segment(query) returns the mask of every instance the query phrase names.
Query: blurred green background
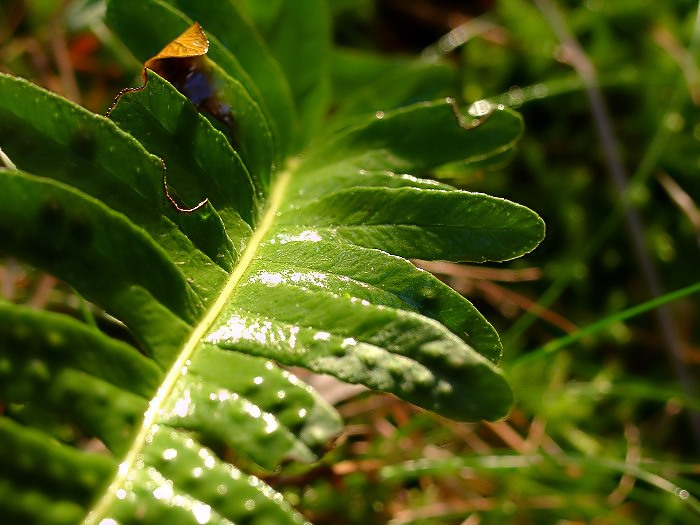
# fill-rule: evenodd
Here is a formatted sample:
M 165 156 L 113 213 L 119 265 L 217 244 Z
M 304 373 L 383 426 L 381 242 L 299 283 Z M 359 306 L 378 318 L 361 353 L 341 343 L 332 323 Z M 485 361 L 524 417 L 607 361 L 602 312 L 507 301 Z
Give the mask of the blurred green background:
M 335 385 L 319 384 L 320 389 L 335 400 L 348 425 L 331 452 L 319 464 L 260 474 L 317 524 L 449 524 L 700 523 L 700 400 L 698 393 L 700 354 L 700 301 L 692 293 L 636 316 L 623 317 L 624 310 L 700 282 L 700 26 L 697 2 L 685 0 L 551 1 L 331 0 L 338 49 L 332 64 L 337 109 L 351 99 L 362 102 L 362 86 L 381 81 L 388 92 L 402 87 L 392 76 L 396 64 L 449 63 L 450 91 L 464 109 L 480 99 L 517 108 L 524 116 L 527 131 L 517 147 L 485 165 L 447 167 L 432 175 L 465 189 L 506 197 L 536 210 L 547 222 L 548 237 L 535 252 L 513 263 L 480 267 L 446 264 L 423 264 L 473 301 L 502 334 L 505 350 L 503 362 L 518 399 L 509 419 L 497 423 L 459 424 L 425 413 L 387 396 L 362 394 Z M 141 67 L 103 26 L 101 0 L 0 0 L 0 70 L 25 77 L 103 114 L 121 88 L 135 83 Z M 3 296 L 54 310 L 73 311 L 81 306 L 64 286 L 12 260 L 0 267 Z M 600 326 L 584 336 L 565 337 L 591 325 Z

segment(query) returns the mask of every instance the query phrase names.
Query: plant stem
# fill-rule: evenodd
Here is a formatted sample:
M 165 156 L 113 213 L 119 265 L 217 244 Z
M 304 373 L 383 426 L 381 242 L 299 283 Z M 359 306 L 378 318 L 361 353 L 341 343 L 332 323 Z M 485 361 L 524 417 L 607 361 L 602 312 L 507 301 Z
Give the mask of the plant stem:
M 528 353 L 522 357 L 512 362 L 510 366 L 517 366 L 540 358 L 544 355 L 551 354 L 583 338 L 600 332 L 614 324 L 636 316 L 648 311 L 661 308 L 664 305 L 680 298 L 693 294 L 700 293 L 700 281 L 694 284 L 664 295 L 627 309 L 614 315 L 610 316 L 568 335 L 555 340 L 539 348 Z

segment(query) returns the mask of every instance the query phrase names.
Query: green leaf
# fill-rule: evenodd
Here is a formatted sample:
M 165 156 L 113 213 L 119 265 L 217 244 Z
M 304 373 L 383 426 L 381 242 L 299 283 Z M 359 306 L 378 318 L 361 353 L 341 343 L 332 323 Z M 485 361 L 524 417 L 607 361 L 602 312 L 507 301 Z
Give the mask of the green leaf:
M 187 99 L 154 72 L 148 71 L 144 89 L 125 92 L 109 115 L 111 119 L 166 162 L 170 193 L 175 193 L 186 207 L 193 207 L 204 199 L 208 199 L 221 216 L 229 238 L 237 241 L 238 249 L 242 248 L 249 237 L 259 212 L 259 206 L 253 182 L 245 166 L 222 133 L 216 130 L 194 107 Z
M 87 433 L 100 436 L 107 447 L 116 452 L 123 452 L 128 446 L 130 436 L 143 411 L 143 405 L 158 385 L 161 369 L 129 345 L 118 341 L 65 316 L 27 309 L 0 302 L 0 337 L 3 353 L 0 362 L 0 397 L 7 402 L 44 404 L 48 407 L 59 410 L 63 407 L 70 411 L 70 417 Z M 110 418 L 103 417 L 102 410 L 108 410 Z
M 229 265 L 234 257 L 227 242 L 220 246 L 220 256 L 212 258 L 196 249 L 197 243 L 207 246 L 209 237 L 224 239 L 222 224 L 215 214 L 185 215 L 178 213 L 167 200 L 163 188 L 163 168 L 158 158 L 150 154 L 136 141 L 107 119 L 91 113 L 27 82 L 0 73 L 0 142 L 5 153 L 12 158 L 19 169 L 63 182 L 101 201 L 116 211 L 128 216 L 131 222 L 148 231 L 156 242 L 178 261 L 178 267 L 203 296 L 220 283 L 226 272 L 212 263 L 219 259 L 229 259 Z M 182 231 L 187 225 L 188 237 Z M 42 111 L 36 109 L 40 103 Z
M 300 120 L 298 135 L 297 146 L 304 146 L 319 129 L 330 100 L 330 65 L 331 39 L 330 12 L 324 0 L 298 0 L 294 2 L 282 2 L 268 3 L 262 11 L 252 3 L 245 2 L 248 13 L 252 15 L 272 54 L 286 75 Z
M 143 231 L 120 214 L 82 193 L 54 181 L 14 171 L 1 170 L 0 180 L 3 191 L 0 195 L 0 250 L 22 258 L 71 283 L 82 295 L 100 304 L 130 326 L 152 355 L 161 358 L 160 354 L 180 342 L 187 323 L 194 320 L 201 305 L 174 261 Z M 161 334 L 163 326 L 171 327 L 171 333 Z
M 416 312 L 439 321 L 473 348 L 493 361 L 498 361 L 502 351 L 500 341 L 495 331 L 477 310 L 462 296 L 426 272 L 417 268 L 406 260 L 378 250 L 349 245 L 343 246 L 336 242 L 324 241 L 307 242 L 303 239 L 266 243 L 260 247 L 259 254 L 266 262 L 266 269 L 256 275 L 256 279 L 261 282 L 295 285 L 310 290 L 328 291 L 337 295 L 343 295 L 378 305 Z
M 334 106 L 334 118 L 341 121 L 345 118 L 364 114 L 395 109 L 421 101 L 437 99 L 448 95 L 456 84 L 456 70 L 447 64 L 380 55 L 374 55 L 351 50 L 340 49 L 333 52 L 332 71 L 333 92 L 336 99 Z
M 415 104 L 409 99 L 437 78 L 442 87 L 443 69 L 395 69 L 387 79 L 407 79 L 406 88 L 384 98 L 370 89 L 349 101 L 335 122 L 328 116 L 330 35 L 325 4 L 319 0 L 275 3 L 266 12 L 237 2 L 109 1 L 107 20 L 137 56 L 147 60 L 197 18 L 210 38 L 210 53 L 187 66 L 215 88 L 216 101 L 229 105 L 212 112 L 193 104 L 157 73 L 146 71 L 144 87 L 124 92 L 105 119 L 21 80 L 0 74 L 0 146 L 18 168 L 0 170 L 0 251 L 59 277 L 121 324 L 113 334 L 60 313 L 39 312 L 0 301 L 0 404 L 8 407 L 0 416 L 0 503 L 13 521 L 69 523 L 87 514 L 87 523 L 301 523 L 305 521 L 276 492 L 242 467 L 273 469 L 288 461 L 315 462 L 342 426 L 337 411 L 285 367 L 297 366 L 396 395 L 424 408 L 458 420 L 497 419 L 506 415 L 512 402 L 511 388 L 496 365 L 502 351 L 496 332 L 471 303 L 431 275 L 413 266 L 406 258 L 460 261 L 506 260 L 527 253 L 541 241 L 545 228 L 536 213 L 503 199 L 463 191 L 429 180 L 426 173 L 449 162 L 482 160 L 510 148 L 523 130 L 519 115 L 498 108 L 478 119 L 460 115 L 450 99 Z
M 24 427 L 3 416 L 0 420 L 0 463 L 3 467 L 0 482 L 0 497 L 3 504 L 3 518 L 10 522 L 23 522 L 28 519 L 37 523 L 74 523 L 84 515 L 95 491 L 99 489 L 105 478 L 116 468 L 116 463 L 103 455 L 81 451 L 59 443 L 35 430 Z
M 248 170 L 256 184 L 262 191 L 267 191 L 270 174 L 288 146 L 280 134 L 286 132 L 281 123 L 277 123 L 265 104 L 260 91 L 235 57 L 213 35 L 209 34 L 209 54 L 202 59 L 206 66 L 209 83 L 214 87 L 221 105 L 226 106 L 230 117 L 224 128 L 237 151 L 246 163 Z M 151 57 L 190 26 L 193 21 L 162 0 L 126 0 L 108 3 L 107 18 L 110 26 L 129 47 L 139 60 L 144 61 Z M 151 20 L 158 20 L 158 24 L 150 24 Z
M 369 118 L 361 118 L 359 122 L 338 133 L 328 135 L 311 145 L 303 170 L 327 168 L 342 169 L 388 170 L 401 173 L 406 172 L 420 173 L 456 160 L 479 160 L 510 148 L 522 133 L 522 120 L 519 115 L 505 108 L 492 109 L 488 116 L 479 118 L 466 117 L 461 114 L 451 98 L 439 101 L 416 104 L 392 111 L 379 111 Z
M 311 230 L 319 239 L 339 241 L 368 248 L 384 249 L 401 257 L 481 262 L 489 260 L 508 260 L 522 255 L 543 239 L 544 226 L 530 210 L 501 199 L 480 194 L 457 191 L 431 190 L 420 188 L 376 188 L 372 187 L 341 190 L 283 214 L 279 221 L 280 227 L 278 235 L 292 237 Z

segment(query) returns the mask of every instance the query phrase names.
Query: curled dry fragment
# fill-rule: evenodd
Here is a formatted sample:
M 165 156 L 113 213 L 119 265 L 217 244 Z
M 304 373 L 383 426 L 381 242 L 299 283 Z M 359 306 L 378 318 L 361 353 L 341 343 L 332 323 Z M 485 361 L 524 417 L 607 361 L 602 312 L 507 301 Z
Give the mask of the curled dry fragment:
M 202 57 L 208 52 L 209 41 L 200 25 L 196 22 L 174 40 L 169 43 L 157 54 L 146 61 L 144 67 L 155 72 L 167 80 L 192 101 L 199 108 L 203 107 L 216 114 L 208 107 L 215 96 L 210 71 Z
M 122 89 L 107 112 L 108 116 L 117 105 L 122 96 L 145 89 L 147 78 L 146 69 L 153 71 L 170 82 L 177 90 L 188 98 L 200 111 L 209 113 L 227 127 L 233 140 L 235 136 L 234 120 L 230 113 L 230 107 L 219 100 L 215 88 L 215 82 L 211 68 L 204 58 L 209 48 L 209 41 L 201 26 L 196 22 L 169 43 L 158 53 L 145 62 L 143 73 L 144 84 L 138 87 Z M 192 213 L 206 205 L 209 199 L 204 199 L 192 208 L 186 208 L 179 205 L 171 195 L 166 180 L 166 167 L 163 161 L 163 187 L 168 200 L 179 212 Z

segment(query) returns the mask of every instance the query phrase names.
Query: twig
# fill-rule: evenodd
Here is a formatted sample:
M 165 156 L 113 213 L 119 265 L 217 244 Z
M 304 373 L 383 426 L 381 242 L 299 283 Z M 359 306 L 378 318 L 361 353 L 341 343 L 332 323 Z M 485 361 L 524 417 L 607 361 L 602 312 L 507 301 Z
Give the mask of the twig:
M 12 259 L 5 260 L 5 262 L 0 273 L 2 284 L 1 290 L 3 298 L 7 300 L 13 300 L 16 292 L 16 279 L 18 271 L 18 264 Z
M 441 38 L 434 44 L 424 49 L 421 54 L 422 59 L 430 61 L 438 59 L 453 51 L 473 38 L 489 33 L 496 35 L 495 39 L 501 42 L 505 41 L 505 31 L 491 21 L 490 17 L 484 15 L 466 21 L 455 28 Z
M 641 458 L 641 448 L 639 430 L 636 426 L 630 424 L 625 427 L 625 436 L 628 444 L 627 448 L 626 463 L 633 468 L 638 468 Z M 620 505 L 625 500 L 627 496 L 632 490 L 636 482 L 636 478 L 628 472 L 625 472 L 620 479 L 619 483 L 615 490 L 608 496 L 608 500 L 611 505 L 616 506 Z
M 694 103 L 700 106 L 700 72 L 692 53 L 688 49 L 684 48 L 671 32 L 664 27 L 655 28 L 652 34 L 654 41 L 663 49 L 667 52 L 672 59 L 676 62 L 683 73 L 690 93 Z
M 569 334 L 574 333 L 579 330 L 579 327 L 561 315 L 520 294 L 486 280 L 475 281 L 474 286 L 493 302 L 502 303 L 507 302 L 526 311 L 531 313 L 542 320 L 558 328 L 564 332 Z
M 65 33 L 60 21 L 54 21 L 50 36 L 50 42 L 52 50 L 66 97 L 76 103 L 80 104 L 80 92 L 76 78 L 69 51 L 65 41 Z
M 3 152 L 2 148 L 0 148 L 0 168 L 3 167 L 15 170 L 17 169 L 15 165 L 7 155 Z
M 644 239 L 642 219 L 639 214 L 629 203 L 627 190 L 628 186 L 628 177 L 620 156 L 620 147 L 612 127 L 603 96 L 598 84 L 597 73 L 594 66 L 570 30 L 557 6 L 550 0 L 535 0 L 536 4 L 547 20 L 563 47 L 564 57 L 579 74 L 585 86 L 595 124 L 600 140 L 606 165 L 616 191 L 623 204 L 625 225 L 640 270 L 652 297 L 660 297 L 664 293 L 662 284 L 654 264 L 646 250 Z M 662 338 L 673 368 L 685 391 L 690 395 L 695 394 L 695 383 L 683 361 L 681 342 L 669 307 L 661 306 L 654 312 L 661 331 Z M 700 447 L 700 414 L 691 412 L 690 417 L 697 447 Z
M 670 197 L 682 211 L 683 211 L 695 228 L 698 244 L 700 247 L 700 210 L 695 204 L 691 197 L 680 187 L 676 181 L 667 174 L 662 172 L 657 175 L 657 178 Z
M 55 277 L 48 275 L 43 275 L 40 279 L 29 303 L 31 307 L 42 310 L 46 309 L 49 302 L 50 295 L 58 281 Z
M 540 279 L 542 274 L 540 268 L 508 269 L 503 269 L 483 267 L 439 261 L 432 261 L 414 260 L 415 265 L 432 273 L 438 273 L 446 275 L 463 277 L 473 279 L 482 279 L 505 282 L 515 282 L 532 281 Z

